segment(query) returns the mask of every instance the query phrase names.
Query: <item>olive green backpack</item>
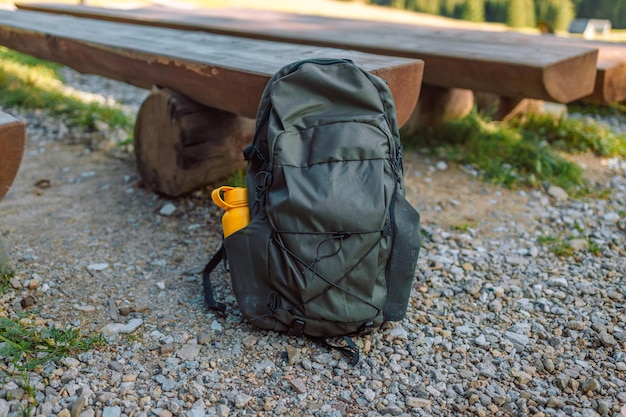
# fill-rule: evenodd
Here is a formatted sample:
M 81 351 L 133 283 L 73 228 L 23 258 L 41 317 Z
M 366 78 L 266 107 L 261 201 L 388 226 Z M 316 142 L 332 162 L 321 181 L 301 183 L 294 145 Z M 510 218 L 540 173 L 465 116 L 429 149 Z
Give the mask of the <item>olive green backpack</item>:
M 233 291 L 240 311 L 251 324 L 260 328 L 308 336 L 328 343 L 333 338 L 370 333 L 385 321 L 399 321 L 405 316 L 413 282 L 420 245 L 419 214 L 405 199 L 401 146 L 392 96 L 384 80 L 361 69 L 349 60 L 340 59 L 302 60 L 286 66 L 276 73 L 267 84 L 259 106 L 254 142 L 243 152 L 248 162 L 247 188 L 251 222 L 247 226 L 224 239 L 223 247 L 204 270 L 205 299 L 210 308 L 223 311 L 226 306 L 215 301 L 209 275 L 222 257 L 227 256 Z M 346 337 L 344 347 L 358 361 L 358 354 L 350 338 Z

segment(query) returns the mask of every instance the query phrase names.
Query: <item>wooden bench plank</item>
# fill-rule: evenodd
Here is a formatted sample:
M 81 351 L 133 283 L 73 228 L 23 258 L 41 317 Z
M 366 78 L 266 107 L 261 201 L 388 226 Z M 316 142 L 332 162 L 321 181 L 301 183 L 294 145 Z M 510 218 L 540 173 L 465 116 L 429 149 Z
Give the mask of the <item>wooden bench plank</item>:
M 271 76 L 284 65 L 305 58 L 338 57 L 349 58 L 366 70 L 378 75 L 387 81 L 394 97 L 399 124 L 403 124 L 409 117 L 417 102 L 425 63 L 420 60 L 375 55 L 361 52 L 264 41 L 197 32 L 124 24 L 60 15 L 19 10 L 15 11 L 0 11 L 0 45 L 43 59 L 60 63 L 85 73 L 91 73 L 126 82 L 139 87 L 150 88 L 154 85 L 170 88 L 204 105 L 254 119 L 263 89 Z
M 354 49 L 379 54 L 418 58 L 425 60 L 424 83 L 445 87 L 462 88 L 493 93 L 508 97 L 531 98 L 565 103 L 588 96 L 594 91 L 597 53 L 596 47 L 542 44 L 540 48 L 535 44 L 520 42 L 508 42 L 498 33 L 482 39 L 472 38 L 463 33 L 443 36 L 448 29 L 424 27 L 407 24 L 311 16 L 247 9 L 214 9 L 176 10 L 160 7 L 151 7 L 136 9 L 106 9 L 86 6 L 18 4 L 18 7 L 124 22 L 190 30 L 196 30 L 261 39 Z
M 626 100 L 626 45 L 599 41 L 591 41 L 582 39 L 559 36 L 547 35 L 537 36 L 513 33 L 507 32 L 505 38 L 522 42 L 529 42 L 543 44 L 560 45 L 580 47 L 590 47 L 598 49 L 597 68 L 596 78 L 593 92 L 590 96 L 584 97 L 585 100 L 608 104 Z
M 0 201 L 4 198 L 15 178 L 19 169 L 25 148 L 26 134 L 25 124 L 17 120 L 4 112 L 0 112 Z
M 461 38 L 475 42 L 494 42 L 517 45 L 532 45 L 539 49 L 547 45 L 551 47 L 557 46 L 591 48 L 596 48 L 598 52 L 596 67 L 597 74 L 593 93 L 584 99 L 606 103 L 620 102 L 626 99 L 626 44 L 621 44 L 610 42 L 595 41 L 572 37 L 551 35 L 532 35 L 509 31 L 488 31 L 482 30 L 446 28 L 431 26 L 424 26 L 420 29 L 428 30 L 432 36 L 454 39 Z

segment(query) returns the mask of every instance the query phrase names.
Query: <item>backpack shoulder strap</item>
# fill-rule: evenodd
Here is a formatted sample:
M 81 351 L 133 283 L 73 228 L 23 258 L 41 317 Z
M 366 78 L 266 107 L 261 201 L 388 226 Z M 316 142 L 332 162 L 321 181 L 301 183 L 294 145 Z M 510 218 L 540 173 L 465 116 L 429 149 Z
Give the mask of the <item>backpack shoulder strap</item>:
M 226 309 L 226 305 L 215 300 L 213 286 L 212 286 L 210 274 L 215 268 L 225 257 L 225 249 L 223 244 L 218 251 L 212 257 L 203 270 L 203 282 L 204 296 L 206 304 L 209 309 L 224 315 Z

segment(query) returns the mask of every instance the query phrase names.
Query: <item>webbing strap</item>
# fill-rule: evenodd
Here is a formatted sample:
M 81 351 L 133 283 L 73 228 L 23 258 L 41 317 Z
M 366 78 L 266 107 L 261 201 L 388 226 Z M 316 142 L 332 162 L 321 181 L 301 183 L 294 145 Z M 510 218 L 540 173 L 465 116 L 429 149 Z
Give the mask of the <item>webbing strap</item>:
M 357 365 L 360 359 L 360 351 L 352 339 L 348 336 L 343 336 L 342 339 L 345 345 L 340 345 L 335 343 L 331 343 L 328 337 L 322 337 L 316 338 L 311 336 L 310 339 L 325 346 L 339 351 L 349 359 L 349 363 L 353 366 Z
M 203 280 L 204 296 L 206 304 L 209 309 L 219 313 L 224 314 L 226 310 L 226 305 L 215 300 L 213 286 L 212 286 L 210 274 L 225 256 L 225 249 L 223 244 L 218 251 L 212 257 L 203 270 Z

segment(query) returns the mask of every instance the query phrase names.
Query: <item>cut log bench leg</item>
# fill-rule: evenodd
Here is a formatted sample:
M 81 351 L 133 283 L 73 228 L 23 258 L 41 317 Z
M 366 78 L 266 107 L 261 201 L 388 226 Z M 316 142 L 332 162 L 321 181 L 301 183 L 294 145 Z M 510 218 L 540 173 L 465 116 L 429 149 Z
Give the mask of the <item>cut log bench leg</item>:
M 247 166 L 242 154 L 243 148 L 252 142 L 255 125 L 255 120 L 202 105 L 170 89 L 154 87 L 141 106 L 138 113 L 134 132 L 137 167 L 145 186 L 153 191 L 174 197 L 184 194 L 216 181 L 224 178 L 236 170 Z
M 6 113 L 0 112 L 0 201 L 4 198 L 15 178 L 19 169 L 25 149 L 26 133 L 26 127 L 24 123 L 17 120 Z M 10 271 L 9 258 L 0 236 L 0 275 L 8 274 Z
M 17 120 L 6 113 L 0 112 L 0 202 L 8 191 L 14 180 L 19 169 L 24 152 L 26 137 L 26 131 L 25 124 Z
M 477 107 L 479 111 L 488 111 L 492 120 L 505 121 L 520 117 L 526 117 L 527 115 L 541 112 L 543 101 L 539 100 L 523 98 L 514 98 L 504 97 L 489 93 L 479 92 L 474 92 Z
M 451 88 L 436 86 L 422 83 L 419 99 L 410 118 L 402 127 L 402 133 L 409 136 L 426 127 L 438 126 L 449 121 L 462 119 L 470 113 L 474 105 L 474 96 L 471 90 L 456 88 Z
M 412 114 L 400 131 L 405 135 L 410 136 L 427 127 L 435 127 L 447 122 L 462 119 L 469 115 L 475 106 L 479 112 L 486 112 L 493 121 L 508 121 L 514 118 L 523 117 L 543 111 L 544 101 L 535 99 L 508 97 L 500 96 L 492 93 L 480 92 L 457 88 L 451 88 L 422 84 L 419 100 Z

